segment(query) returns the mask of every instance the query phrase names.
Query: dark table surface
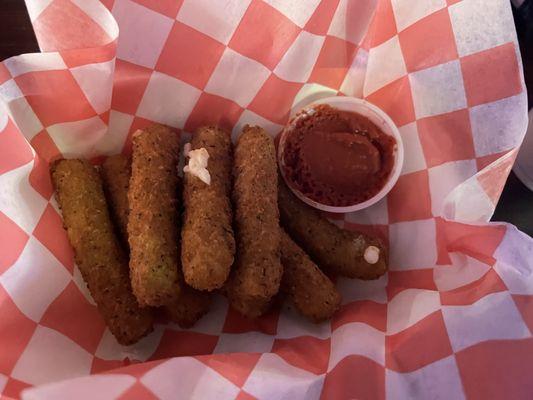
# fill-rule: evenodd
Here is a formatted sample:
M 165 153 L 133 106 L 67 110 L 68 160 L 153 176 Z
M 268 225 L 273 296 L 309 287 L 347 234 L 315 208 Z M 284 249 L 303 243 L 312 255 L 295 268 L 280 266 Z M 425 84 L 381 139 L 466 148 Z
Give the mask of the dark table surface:
M 39 51 L 23 0 L 1 0 L 0 13 L 0 60 L 19 54 Z M 528 234 L 533 236 L 533 192 L 528 190 L 513 173 L 511 173 L 493 217 L 493 221 L 504 221 L 512 223 Z M 517 26 L 524 68 L 525 81 L 528 88 L 529 107 L 532 108 L 533 92 L 533 18 L 526 21 L 515 11 L 515 19 Z M 533 10 L 533 0 L 527 0 L 531 9 Z

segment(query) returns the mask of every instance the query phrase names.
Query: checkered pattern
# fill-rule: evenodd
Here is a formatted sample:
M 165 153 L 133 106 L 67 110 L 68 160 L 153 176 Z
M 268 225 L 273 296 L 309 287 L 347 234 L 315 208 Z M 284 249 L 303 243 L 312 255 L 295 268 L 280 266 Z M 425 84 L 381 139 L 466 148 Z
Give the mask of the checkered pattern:
M 0 208 L 0 396 L 7 399 L 21 396 L 33 399 L 84 397 L 107 399 L 203 398 L 238 399 L 305 398 L 402 398 L 529 398 L 533 390 L 529 372 L 533 364 L 533 241 L 512 226 L 488 223 L 525 130 L 526 102 L 510 8 L 506 0 L 377 0 L 242 0 L 224 1 L 190 0 L 26 0 L 42 53 L 11 58 L 0 64 Z M 339 226 L 375 234 L 391 245 L 390 273 L 376 281 L 336 280 L 344 302 L 330 323 L 312 325 L 287 305 L 251 322 L 230 309 L 223 297 L 215 300 L 213 310 L 189 331 L 173 325 L 156 325 L 154 332 L 133 347 L 119 347 L 101 320 L 74 261 L 52 193 L 47 164 L 61 155 L 94 157 L 131 149 L 131 132 L 157 121 L 189 133 L 203 123 L 217 123 L 237 134 L 245 123 L 260 124 L 274 135 L 285 125 L 292 110 L 314 99 L 337 94 L 363 97 L 385 110 L 399 126 L 407 157 L 400 179 L 388 197 L 364 212 L 334 217 Z

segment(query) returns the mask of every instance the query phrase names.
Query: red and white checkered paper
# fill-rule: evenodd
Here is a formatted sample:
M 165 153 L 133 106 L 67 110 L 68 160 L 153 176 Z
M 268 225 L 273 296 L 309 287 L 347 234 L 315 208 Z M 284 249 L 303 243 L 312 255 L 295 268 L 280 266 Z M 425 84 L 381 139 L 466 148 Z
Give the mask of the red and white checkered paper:
M 511 226 L 488 222 L 513 162 L 527 123 L 526 98 L 510 6 L 506 0 L 103 0 L 25 0 L 43 53 L 16 56 L 0 64 L 0 163 L 0 389 L 3 398 L 48 399 L 202 398 L 233 399 L 463 399 L 529 399 L 533 392 L 533 240 Z M 366 211 L 335 217 L 342 227 L 373 232 L 391 243 L 390 273 L 376 281 L 338 280 L 344 303 L 330 323 L 311 325 L 286 306 L 255 321 L 247 321 L 228 308 L 224 298 L 217 299 L 211 312 L 189 331 L 173 325 L 157 325 L 154 332 L 135 346 L 120 347 L 103 324 L 74 262 L 53 196 L 46 164 L 60 155 L 95 157 L 122 151 L 129 152 L 131 133 L 155 120 L 189 133 L 201 124 L 217 123 L 237 133 L 245 123 L 259 124 L 275 135 L 286 122 L 291 110 L 318 97 L 337 94 L 363 97 L 384 109 L 401 129 L 407 157 L 399 182 L 387 198 Z

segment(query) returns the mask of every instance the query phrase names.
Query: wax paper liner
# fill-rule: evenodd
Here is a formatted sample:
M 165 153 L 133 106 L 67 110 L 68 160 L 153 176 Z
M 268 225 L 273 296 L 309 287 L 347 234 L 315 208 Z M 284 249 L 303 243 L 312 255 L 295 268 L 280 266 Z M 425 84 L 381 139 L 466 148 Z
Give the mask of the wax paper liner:
M 510 6 L 506 0 L 352 0 L 252 0 L 230 1 L 188 0 L 26 0 L 42 53 L 18 56 L 0 63 L 0 274 L 0 392 L 4 398 L 47 399 L 191 398 L 264 399 L 526 398 L 533 393 L 530 371 L 533 366 L 533 240 L 507 224 L 488 223 L 525 131 L 527 121 L 525 92 Z M 344 303 L 331 322 L 315 326 L 301 319 L 288 304 L 256 321 L 247 321 L 230 309 L 222 298 L 216 300 L 213 310 L 189 331 L 173 325 L 157 325 L 153 333 L 133 347 L 119 347 L 104 325 L 74 263 L 52 192 L 46 164 L 61 155 L 98 158 L 107 154 L 129 151 L 132 132 L 154 121 L 174 126 L 186 135 L 203 123 L 218 123 L 237 134 L 245 123 L 259 124 L 275 135 L 287 121 L 290 111 L 318 97 L 337 94 L 363 97 L 385 110 L 400 127 L 407 159 L 400 179 L 388 197 L 368 210 L 334 218 L 341 227 L 372 232 L 389 241 L 391 248 L 390 273 L 375 282 L 338 279 Z

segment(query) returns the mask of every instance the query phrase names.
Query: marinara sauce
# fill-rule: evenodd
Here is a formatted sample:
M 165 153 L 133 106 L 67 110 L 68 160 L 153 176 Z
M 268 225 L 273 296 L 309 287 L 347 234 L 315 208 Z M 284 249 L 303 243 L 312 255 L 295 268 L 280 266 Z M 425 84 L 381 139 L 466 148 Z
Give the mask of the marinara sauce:
M 308 198 L 325 205 L 340 207 L 354 205 L 365 201 L 373 197 L 383 188 L 393 168 L 396 142 L 394 138 L 386 134 L 375 124 L 365 117 L 356 113 L 342 111 L 327 105 L 319 105 L 297 114 L 286 129 L 285 133 L 281 167 L 288 183 Z

